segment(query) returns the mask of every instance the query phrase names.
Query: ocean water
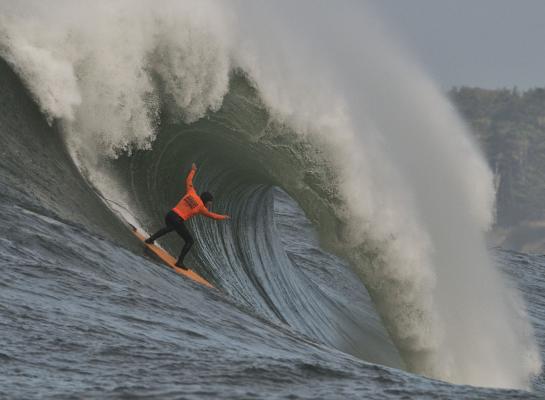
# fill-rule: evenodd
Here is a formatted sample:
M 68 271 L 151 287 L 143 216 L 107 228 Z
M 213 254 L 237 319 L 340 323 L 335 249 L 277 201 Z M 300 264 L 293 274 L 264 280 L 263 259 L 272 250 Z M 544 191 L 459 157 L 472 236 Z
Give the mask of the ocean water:
M 543 257 L 486 248 L 485 233 L 493 219 L 493 178 L 470 133 L 434 84 L 382 28 L 357 23 L 374 20 L 372 10 L 349 2 L 342 11 L 320 2 L 309 11 L 308 4 L 248 5 L 238 2 L 165 2 L 160 10 L 148 2 L 99 2 L 93 9 L 60 1 L 47 8 L 37 2 L 5 2 L 0 4 L 0 264 L 0 396 L 7 398 L 392 398 L 542 398 L 545 390 L 541 361 L 544 346 Z M 165 214 L 184 192 L 184 178 L 193 162 L 198 165 L 195 187 L 215 193 L 214 211 L 231 214 L 232 220 L 220 223 L 199 217 L 188 222 L 197 242 L 187 262 L 217 287 L 212 291 L 175 274 L 148 254 L 127 227 L 130 222 L 150 232 L 160 228 Z M 174 255 L 181 249 L 181 240 L 174 233 L 159 240 Z

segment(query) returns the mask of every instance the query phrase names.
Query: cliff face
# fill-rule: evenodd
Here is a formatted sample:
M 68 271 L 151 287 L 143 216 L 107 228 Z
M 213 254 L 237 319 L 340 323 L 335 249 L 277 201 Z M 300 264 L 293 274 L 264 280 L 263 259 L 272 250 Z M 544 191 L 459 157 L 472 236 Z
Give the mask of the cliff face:
M 530 252 L 545 252 L 545 89 L 532 89 L 522 93 L 515 90 L 489 90 L 462 87 L 452 89 L 448 94 L 477 137 L 495 175 L 497 195 L 497 214 L 496 225 L 492 235 L 495 244 L 514 250 Z

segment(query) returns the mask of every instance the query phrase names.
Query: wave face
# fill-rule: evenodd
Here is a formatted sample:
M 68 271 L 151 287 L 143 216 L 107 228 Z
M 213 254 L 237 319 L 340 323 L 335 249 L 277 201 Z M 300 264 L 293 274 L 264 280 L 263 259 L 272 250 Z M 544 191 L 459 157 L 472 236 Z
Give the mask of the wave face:
M 354 3 L 340 10 L 326 4 L 261 4 L 200 2 L 165 2 L 160 10 L 148 1 L 98 2 L 93 8 L 60 1 L 54 7 L 36 2 L 7 2 L 0 21 L 0 55 L 22 79 L 50 123 L 56 123 L 63 133 L 63 142 L 80 172 L 102 196 L 124 206 L 116 210 L 150 230 L 157 228 L 164 214 L 182 193 L 184 175 L 193 160 L 201 166 L 196 185 L 218 194 L 215 208 L 233 214 L 233 223 L 222 225 L 196 219 L 191 225 L 199 244 L 193 263 L 230 295 L 270 319 L 283 322 L 315 338 L 367 359 L 453 382 L 495 387 L 528 388 L 530 377 L 541 369 L 539 355 L 522 301 L 489 259 L 482 234 L 492 222 L 494 194 L 491 175 L 463 124 L 438 89 L 382 30 L 371 12 Z M 286 198 L 273 187 L 281 188 L 303 211 L 318 234 L 321 247 L 345 259 L 367 289 L 389 338 L 367 299 L 359 311 L 345 305 L 352 297 L 364 299 L 366 289 L 359 283 L 336 289 L 331 281 L 349 282 L 350 275 L 338 259 L 309 268 L 318 258 L 294 256 L 293 242 L 274 215 Z M 78 212 L 69 202 L 59 213 Z M 304 251 L 323 251 L 310 241 Z M 86 219 L 91 207 L 83 207 L 79 220 Z M 165 244 L 174 250 L 178 244 L 173 239 Z

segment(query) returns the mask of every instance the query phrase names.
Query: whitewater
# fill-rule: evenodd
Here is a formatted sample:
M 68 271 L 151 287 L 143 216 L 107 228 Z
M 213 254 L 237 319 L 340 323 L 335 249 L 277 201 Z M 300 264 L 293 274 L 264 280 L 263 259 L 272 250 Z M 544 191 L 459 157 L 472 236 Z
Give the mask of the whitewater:
M 541 361 L 545 332 L 541 273 L 545 267 L 545 258 L 486 249 L 485 234 L 494 221 L 494 178 L 466 125 L 424 69 L 397 42 L 368 3 L 286 2 L 142 1 L 54 2 L 0 0 L 0 145 L 0 258 L 4 279 L 0 286 L 1 394 L 7 397 L 136 396 L 215 398 L 328 397 L 400 398 L 408 394 L 423 397 L 533 398 L 544 391 Z M 210 291 L 178 277 L 146 256 L 125 225 L 128 221 L 150 232 L 159 229 L 165 213 L 183 195 L 185 175 L 194 161 L 199 167 L 195 187 L 215 193 L 214 210 L 231 215 L 231 221 L 222 225 L 198 218 L 189 222 L 196 241 L 188 263 L 220 290 Z M 160 243 L 175 254 L 182 242 L 172 234 Z

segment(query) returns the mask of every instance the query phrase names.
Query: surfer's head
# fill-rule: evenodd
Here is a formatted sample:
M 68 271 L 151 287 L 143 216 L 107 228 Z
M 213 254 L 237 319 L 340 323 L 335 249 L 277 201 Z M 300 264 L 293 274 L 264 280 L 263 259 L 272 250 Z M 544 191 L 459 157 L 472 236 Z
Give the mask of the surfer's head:
M 201 193 L 200 197 L 203 203 L 206 205 L 211 202 L 213 201 L 213 196 L 211 193 L 207 192 L 202 192 L 204 193 Z

